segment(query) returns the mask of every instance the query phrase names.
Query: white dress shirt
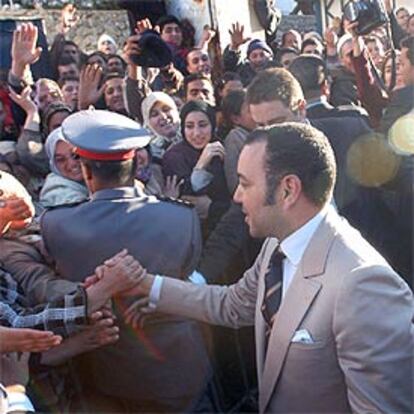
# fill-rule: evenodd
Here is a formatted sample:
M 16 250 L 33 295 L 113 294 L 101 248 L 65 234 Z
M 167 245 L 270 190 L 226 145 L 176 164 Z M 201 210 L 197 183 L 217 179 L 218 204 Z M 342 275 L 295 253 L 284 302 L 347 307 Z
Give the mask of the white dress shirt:
M 283 281 L 282 298 L 284 297 L 292 281 L 293 277 L 297 270 L 299 264 L 307 247 L 309 244 L 311 239 L 317 228 L 327 213 L 329 208 L 333 208 L 331 205 L 327 205 L 311 219 L 301 227 L 282 241 L 280 244 L 280 248 L 286 257 L 283 261 Z

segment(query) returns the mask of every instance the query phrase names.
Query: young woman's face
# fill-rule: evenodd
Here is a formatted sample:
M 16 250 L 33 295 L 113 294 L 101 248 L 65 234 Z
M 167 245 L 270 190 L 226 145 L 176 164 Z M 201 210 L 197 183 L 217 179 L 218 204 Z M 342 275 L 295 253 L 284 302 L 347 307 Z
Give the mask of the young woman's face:
M 152 129 L 158 134 L 169 138 L 173 138 L 177 133 L 179 125 L 179 114 L 175 109 L 168 105 L 162 102 L 156 102 L 152 107 L 149 114 L 149 124 Z
M 212 137 L 212 126 L 209 119 L 205 113 L 201 112 L 190 112 L 185 119 L 184 129 L 185 137 L 190 145 L 197 149 L 203 149 L 210 141 Z
M 73 151 L 74 147 L 70 143 L 63 141 L 58 141 L 55 148 L 54 161 L 57 168 L 63 177 L 67 178 L 74 181 L 82 181 L 83 178 L 81 168 L 80 161 L 74 157 Z
M 394 90 L 398 89 L 405 86 L 403 77 L 401 71 L 400 57 L 398 54 L 396 57 L 396 81 L 395 83 Z M 389 87 L 391 83 L 392 73 L 392 59 L 388 58 L 384 66 L 384 71 L 383 76 L 384 82 L 387 87 Z

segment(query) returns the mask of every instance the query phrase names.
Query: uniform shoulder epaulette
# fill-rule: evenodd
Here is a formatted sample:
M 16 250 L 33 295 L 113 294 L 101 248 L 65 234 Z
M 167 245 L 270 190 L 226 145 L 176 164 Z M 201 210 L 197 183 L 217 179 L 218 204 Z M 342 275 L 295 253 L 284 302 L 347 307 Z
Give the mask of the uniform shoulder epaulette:
M 173 204 L 178 205 L 189 208 L 194 208 L 194 204 L 190 202 L 185 200 L 162 196 L 157 196 L 157 199 L 161 201 L 167 202 Z
M 68 208 L 75 207 L 86 202 L 87 200 L 82 200 L 84 201 L 80 201 L 69 203 L 60 204 L 53 206 L 47 207 L 46 206 L 45 211 L 49 211 L 64 208 Z

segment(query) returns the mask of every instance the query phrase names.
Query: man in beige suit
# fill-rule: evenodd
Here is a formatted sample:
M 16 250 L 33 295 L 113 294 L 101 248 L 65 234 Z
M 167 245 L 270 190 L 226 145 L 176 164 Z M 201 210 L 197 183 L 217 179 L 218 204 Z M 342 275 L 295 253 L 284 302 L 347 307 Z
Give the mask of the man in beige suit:
M 312 126 L 296 123 L 286 123 L 270 128 L 253 132 L 242 150 L 238 165 L 239 185 L 234 196 L 235 201 L 241 204 L 252 236 L 267 238 L 254 264 L 239 282 L 231 286 L 200 286 L 143 272 L 140 293 L 148 294 L 153 307 L 162 312 L 172 313 L 234 328 L 254 324 L 256 337 L 260 411 L 280 413 L 356 412 L 361 413 L 412 413 L 413 311 L 413 296 L 408 286 L 362 236 L 334 211 L 330 203 L 336 172 L 334 155 L 326 137 Z M 275 250 L 283 253 L 281 265 L 282 277 L 273 287 L 269 283 Z M 278 304 L 270 305 L 268 299 L 279 291 Z

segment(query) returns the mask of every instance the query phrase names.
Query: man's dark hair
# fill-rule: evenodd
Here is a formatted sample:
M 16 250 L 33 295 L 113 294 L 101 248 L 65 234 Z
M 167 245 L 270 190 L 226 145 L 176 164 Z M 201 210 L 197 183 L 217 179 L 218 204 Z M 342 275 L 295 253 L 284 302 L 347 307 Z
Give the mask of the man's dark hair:
M 317 56 L 309 54 L 298 56 L 290 65 L 289 70 L 298 81 L 307 99 L 321 96 L 321 86 L 327 81 L 327 67 L 324 60 Z
M 228 71 L 218 78 L 215 84 L 215 88 L 222 91 L 227 82 L 232 81 L 240 81 L 241 83 L 241 78 L 239 74 L 235 72 Z
M 64 66 L 72 64 L 78 65 L 76 61 L 73 57 L 69 56 L 61 56 L 58 61 L 57 66 Z
M 65 40 L 64 42 L 64 46 L 68 45 L 76 47 L 78 51 L 80 51 L 79 46 L 73 41 L 69 40 Z
M 303 93 L 300 84 L 288 70 L 281 68 L 274 68 L 260 71 L 247 88 L 247 94 L 246 98 L 249 105 L 259 104 L 264 102 L 279 101 L 289 108 L 293 111 L 297 111 L 297 105 L 299 101 L 304 99 Z
M 86 63 L 88 63 L 89 59 L 97 55 L 98 56 L 100 56 L 104 61 L 105 62 L 107 61 L 107 57 L 103 52 L 99 51 L 96 51 L 90 54 L 86 57 Z
M 82 163 L 90 168 L 93 175 L 98 181 L 107 185 L 120 186 L 126 186 L 131 184 L 135 177 L 137 165 L 135 157 L 131 159 L 120 161 L 99 161 L 82 158 L 80 158 Z
M 309 39 L 305 39 L 302 43 L 301 49 L 301 53 L 304 53 L 304 50 L 306 46 L 310 45 L 318 47 L 322 47 L 323 50 L 323 46 L 322 44 L 318 39 L 314 38 L 307 38 Z
M 172 15 L 167 15 L 159 18 L 156 24 L 158 27 L 159 25 L 160 33 L 162 33 L 163 32 L 165 25 L 173 23 L 177 24 L 181 29 L 182 27 L 181 23 L 178 18 Z
M 66 83 L 71 81 L 75 81 L 79 82 L 79 77 L 74 76 L 70 76 L 69 75 L 62 77 L 58 82 L 59 87 L 62 88 Z
M 240 115 L 243 104 L 246 98 L 246 92 L 243 90 L 233 90 L 235 91 L 230 91 L 227 95 L 223 100 L 221 110 L 222 108 L 223 121 L 228 125 L 232 125 L 231 117 L 235 115 Z
M 109 80 L 118 78 L 120 79 L 124 79 L 124 75 L 122 73 L 116 72 L 111 72 L 107 74 L 106 75 L 104 78 L 104 82 L 108 81 Z
M 407 54 L 407 56 L 409 60 L 411 65 L 414 66 L 414 35 L 413 35 L 405 37 L 401 40 L 400 45 L 401 48 L 406 48 L 408 49 Z
M 273 205 L 275 201 L 275 191 L 282 178 L 289 174 L 294 174 L 300 179 L 304 195 L 315 205 L 322 206 L 331 199 L 336 176 L 336 165 L 334 153 L 328 140 L 324 134 L 310 125 L 292 122 L 273 126 L 269 128 L 255 130 L 248 136 L 245 145 L 253 145 L 258 142 L 265 142 L 266 146 L 265 156 L 266 192 L 266 205 Z
M 114 59 L 114 58 L 118 59 L 121 63 L 124 69 L 126 69 L 127 65 L 127 64 L 123 58 L 120 55 L 116 54 L 108 54 L 106 57 L 107 62 L 109 62 L 110 59 Z
M 297 56 L 299 56 L 299 53 L 297 49 L 289 47 L 285 47 L 278 50 L 275 57 L 275 61 L 278 66 L 281 67 L 283 66 L 282 63 L 283 56 L 288 53 L 292 53 L 296 55 Z
M 195 73 L 188 75 L 184 78 L 184 82 L 183 86 L 184 90 L 184 96 L 186 96 L 189 83 L 190 83 L 197 80 L 205 80 L 211 83 L 211 79 L 210 79 L 206 76 L 204 74 L 198 73 Z

